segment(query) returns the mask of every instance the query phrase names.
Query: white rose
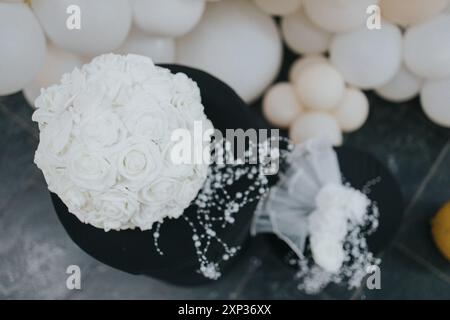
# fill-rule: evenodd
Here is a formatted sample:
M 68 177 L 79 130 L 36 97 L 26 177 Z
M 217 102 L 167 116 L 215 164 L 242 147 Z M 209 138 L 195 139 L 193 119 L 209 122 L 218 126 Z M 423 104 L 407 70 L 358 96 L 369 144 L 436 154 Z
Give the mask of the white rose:
M 145 205 L 141 205 L 141 210 L 134 215 L 131 222 L 139 227 L 143 231 L 152 229 L 154 223 L 158 222 L 162 222 L 165 215 L 164 211 L 162 206 L 150 205 L 149 206 Z
M 194 180 L 193 181 L 185 180 L 186 181 L 182 181 L 182 184 L 176 198 L 176 201 L 180 208 L 185 209 L 190 206 L 191 202 L 195 199 L 199 191 L 202 187 L 203 183 L 202 181 Z
M 65 202 L 69 209 L 70 208 L 76 209 L 80 209 L 86 205 L 88 198 L 87 194 L 75 187 L 70 187 L 62 196 L 62 198 L 65 199 Z
M 101 154 L 77 148 L 76 150 L 72 150 L 68 168 L 68 173 L 69 177 L 74 184 L 82 188 L 85 188 L 89 190 L 103 191 L 113 186 L 116 182 L 116 168 Z
M 62 76 L 61 80 L 61 84 L 67 87 L 68 91 L 73 98 L 76 98 L 77 95 L 85 90 L 86 90 L 86 76 L 84 72 L 82 72 L 79 68 L 75 68 L 71 73 L 67 73 Z
M 158 204 L 167 203 L 173 200 L 177 195 L 180 188 L 180 183 L 176 180 L 172 178 L 168 177 L 160 177 L 152 183 L 142 188 L 139 193 L 139 200 L 144 203 L 149 205 L 154 204 Z
M 52 112 L 46 109 L 42 108 L 38 108 L 33 114 L 32 117 L 32 121 L 37 122 L 40 130 L 44 130 L 47 126 L 49 122 L 50 123 L 54 120 L 55 114 Z
M 140 189 L 145 184 L 153 181 L 160 172 L 161 162 L 161 157 L 159 148 L 155 143 L 141 139 L 130 139 L 125 142 L 126 147 L 117 155 L 117 165 L 118 173 L 124 178 L 131 188 L 135 188 Z
M 51 153 L 54 155 L 62 154 L 66 151 L 65 149 L 69 144 L 72 132 L 73 124 L 72 118 L 70 112 L 64 112 L 54 117 L 40 133 L 40 141 L 45 147 L 46 151 Z
M 66 109 L 72 102 L 75 97 L 71 93 L 70 91 L 66 90 L 61 90 L 60 86 L 56 85 L 53 85 L 45 89 L 41 89 L 41 94 L 35 101 L 35 107 L 39 110 L 45 110 L 54 113 L 58 113 Z
M 131 193 L 123 189 L 113 189 L 97 196 L 94 202 L 94 206 L 96 210 L 88 219 L 90 223 L 94 223 L 100 227 L 105 229 L 105 231 L 114 230 L 119 230 L 128 225 L 129 222 L 136 213 L 140 211 L 140 206 L 135 196 Z
M 140 84 L 145 91 L 150 92 L 155 97 L 157 101 L 161 103 L 170 102 L 171 98 L 173 94 L 173 84 L 171 74 L 163 71 L 163 72 L 159 71 L 162 69 L 157 69 L 157 72 L 153 74 L 153 76 L 148 78 Z
M 129 58 L 127 62 L 127 69 L 130 73 L 130 77 L 132 78 L 134 82 L 139 84 L 146 81 L 150 76 L 154 77 L 158 72 L 158 71 L 152 60 L 149 58 L 144 56 L 129 54 L 127 57 Z
M 99 83 L 95 83 L 89 85 L 86 89 L 76 95 L 71 104 L 70 111 L 74 114 L 78 115 L 78 120 L 81 121 L 81 118 L 85 116 L 90 117 L 94 115 L 99 112 L 99 108 L 103 110 L 107 109 L 107 102 L 103 94 L 100 94 L 101 89 Z
M 182 73 L 178 73 L 173 76 L 173 80 L 175 89 L 178 96 L 183 96 L 187 99 L 185 100 L 200 101 L 201 97 L 200 90 L 195 82 L 189 78 L 186 74 Z
M 127 131 L 122 122 L 116 114 L 109 112 L 102 112 L 96 116 L 88 118 L 81 123 L 79 129 L 79 138 L 89 150 L 96 150 L 104 148 L 112 147 L 124 141 L 127 135 Z
M 194 166 L 190 164 L 184 163 L 180 163 L 184 158 L 183 154 L 176 154 L 179 148 L 175 149 L 176 143 L 170 143 L 166 148 L 163 154 L 163 163 L 165 175 L 170 177 L 185 178 L 190 176 L 194 174 Z M 189 160 L 193 160 L 191 156 Z
M 133 109 L 125 119 L 124 121 L 127 128 L 133 135 L 150 139 L 159 144 L 165 144 L 169 138 L 168 115 L 166 111 L 158 105 L 145 105 Z

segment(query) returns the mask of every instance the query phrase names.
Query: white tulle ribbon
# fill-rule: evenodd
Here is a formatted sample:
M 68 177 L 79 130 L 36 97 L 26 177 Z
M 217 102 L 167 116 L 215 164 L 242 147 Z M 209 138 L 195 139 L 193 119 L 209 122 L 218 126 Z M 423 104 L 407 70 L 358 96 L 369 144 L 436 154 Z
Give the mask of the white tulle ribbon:
M 295 146 L 293 151 L 286 158 L 286 167 L 280 175 L 278 183 L 259 201 L 252 225 L 252 234 L 265 233 L 274 233 L 289 246 L 298 259 L 293 259 L 289 253 L 289 264 L 298 266 L 296 277 L 299 281 L 298 288 L 310 294 L 318 293 L 330 283 L 346 283 L 350 289 L 360 286 L 368 268 L 381 263 L 370 251 L 366 237 L 376 231 L 379 213 L 376 204 L 371 201 L 366 194 L 343 182 L 337 156 L 331 144 L 321 140 L 311 140 L 303 144 Z
M 323 140 L 311 140 L 303 144 L 297 145 L 287 159 L 287 168 L 280 174 L 279 181 L 259 203 L 257 209 L 252 226 L 252 234 L 263 233 L 273 233 L 285 242 L 299 257 L 303 257 L 306 240 L 309 235 L 308 224 L 310 215 L 317 210 L 316 198 L 322 189 L 331 185 L 342 185 L 342 179 L 337 156 L 331 145 Z

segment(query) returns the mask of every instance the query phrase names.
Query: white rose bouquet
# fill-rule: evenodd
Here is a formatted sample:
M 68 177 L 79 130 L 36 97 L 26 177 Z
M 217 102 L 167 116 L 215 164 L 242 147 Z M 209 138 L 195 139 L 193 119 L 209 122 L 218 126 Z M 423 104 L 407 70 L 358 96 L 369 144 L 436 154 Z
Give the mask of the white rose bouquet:
M 199 90 L 195 82 L 182 73 L 173 74 L 167 69 L 155 66 L 149 58 L 135 55 L 124 56 L 108 54 L 97 57 L 90 63 L 63 76 L 61 83 L 42 90 L 35 103 L 37 109 L 33 115 L 33 121 L 38 122 L 40 130 L 40 143 L 35 155 L 35 162 L 42 171 L 48 184 L 49 190 L 57 194 L 79 220 L 105 230 L 120 230 L 138 227 L 142 230 L 150 230 L 155 222 L 161 222 L 165 217 L 178 218 L 196 196 L 207 176 L 208 164 L 191 164 L 173 165 L 170 155 L 175 143 L 171 140 L 171 133 L 176 129 L 194 130 L 194 121 L 201 121 L 203 129 L 211 129 L 212 125 L 204 113 Z

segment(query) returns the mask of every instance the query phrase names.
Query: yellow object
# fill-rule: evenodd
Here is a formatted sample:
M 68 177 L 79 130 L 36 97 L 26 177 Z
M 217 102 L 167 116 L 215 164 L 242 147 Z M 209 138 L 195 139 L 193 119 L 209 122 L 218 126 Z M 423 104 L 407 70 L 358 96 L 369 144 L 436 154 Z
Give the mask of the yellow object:
M 450 200 L 442 207 L 432 221 L 432 232 L 434 240 L 437 246 L 444 256 L 450 261 Z

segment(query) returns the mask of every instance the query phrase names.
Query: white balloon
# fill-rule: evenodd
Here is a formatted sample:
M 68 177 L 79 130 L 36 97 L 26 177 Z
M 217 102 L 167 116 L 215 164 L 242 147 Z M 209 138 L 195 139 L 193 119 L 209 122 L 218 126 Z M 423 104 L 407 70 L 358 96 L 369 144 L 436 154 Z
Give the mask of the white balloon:
M 416 75 L 411 72 L 403 65 L 399 71 L 392 80 L 383 86 L 375 90 L 378 95 L 389 101 L 396 102 L 402 102 L 407 101 L 413 98 L 419 94 L 421 87 L 424 81 Z
M 442 14 L 424 23 L 409 28 L 405 34 L 404 43 L 404 60 L 409 69 L 418 75 L 425 78 L 434 79 L 444 78 L 450 75 L 450 15 Z
M 255 100 L 274 79 L 280 69 L 282 53 L 281 39 L 274 21 L 255 7 L 254 3 L 243 0 L 228 0 L 209 3 L 202 19 L 193 31 L 178 40 L 176 44 L 177 55 L 177 62 L 204 70 L 224 81 L 234 89 L 247 103 Z
M 273 15 L 281 16 L 285 15 L 290 14 L 296 11 L 300 8 L 302 1 L 300 0 L 254 0 L 255 4 L 263 11 L 268 14 Z
M 310 66 L 300 73 L 295 83 L 295 89 L 302 104 L 309 109 L 324 110 L 329 110 L 335 107 L 342 98 L 345 90 L 345 83 L 341 75 L 334 67 L 329 64 L 316 63 Z
M 406 26 L 425 21 L 444 10 L 449 3 L 449 0 L 380 0 L 380 6 L 383 17 L 392 22 L 402 26 Z
M 312 23 L 302 10 L 296 12 L 282 18 L 281 25 L 282 34 L 287 45 L 290 49 L 299 54 L 304 54 L 321 53 L 327 51 L 328 49 L 331 38 L 331 34 L 321 29 Z
M 340 71 L 343 74 L 345 81 L 354 86 L 364 89 L 371 89 L 379 87 L 390 81 L 398 71 L 401 65 L 402 57 L 402 34 L 398 27 L 389 23 L 383 21 L 381 30 L 370 30 L 364 26 L 357 30 L 348 33 L 336 35 L 332 41 L 330 48 L 330 60 Z
M 150 34 L 162 37 L 179 37 L 191 31 L 200 20 L 205 8 L 205 0 L 136 0 L 132 1 L 134 20 L 137 26 Z
M 347 32 L 362 26 L 366 24 L 368 16 L 366 12 L 368 7 L 371 5 L 376 5 L 379 0 L 304 0 L 304 7 L 308 16 L 309 16 L 311 20 L 321 28 L 329 32 L 337 32 L 335 33 Z
M 155 63 L 173 63 L 175 60 L 175 43 L 174 39 L 154 36 L 149 35 L 133 27 L 128 37 L 122 45 L 116 52 L 122 54 L 137 54 L 150 57 Z
M 354 88 L 347 88 L 343 97 L 336 108 L 333 113 L 341 129 L 345 132 L 351 132 L 356 130 L 363 126 L 367 119 L 369 114 L 369 102 L 365 94 L 361 90 Z
M 46 46 L 45 36 L 38 22 L 27 5 L 18 3 L 0 3 L 0 41 L 1 45 L 0 54 L 0 95 L 6 95 L 14 93 L 21 90 L 24 86 L 36 76 L 44 62 Z
M 313 138 L 323 138 L 328 140 L 335 146 L 341 145 L 343 140 L 342 133 L 335 118 L 327 112 L 309 112 L 303 114 L 291 124 L 289 134 L 290 139 L 296 144 L 301 143 Z
M 117 49 L 124 41 L 129 31 L 132 19 L 131 7 L 128 0 L 32 0 L 32 8 L 38 17 L 49 38 L 57 45 L 66 50 L 83 55 L 96 55 Z M 80 7 L 80 29 L 69 29 L 66 24 L 67 21 L 71 22 L 71 14 L 67 13 L 67 8 L 74 5 Z
M 301 112 L 301 107 L 296 97 L 295 91 L 292 85 L 286 81 L 275 85 L 268 89 L 263 100 L 263 112 L 268 121 L 274 125 L 283 128 L 287 128 L 298 116 Z
M 329 63 L 328 59 L 322 55 L 320 54 L 310 54 L 312 55 L 307 55 L 297 59 L 292 65 L 290 68 L 289 73 L 289 80 L 293 83 L 297 82 L 298 77 L 305 69 L 311 65 L 318 63 L 325 63 L 325 64 Z
M 421 91 L 421 101 L 422 107 L 426 115 L 435 123 L 441 126 L 445 127 L 450 128 L 450 78 L 440 80 L 430 80 L 426 81 Z
M 67 72 L 71 72 L 75 67 L 79 67 L 83 64 L 81 58 L 71 53 L 65 51 L 51 44 L 49 44 L 47 48 L 47 52 L 44 65 L 43 67 L 36 77 L 29 83 L 28 83 L 24 89 L 24 95 L 31 106 L 34 106 L 34 101 L 39 96 L 41 88 L 46 88 L 60 81 L 62 75 Z

